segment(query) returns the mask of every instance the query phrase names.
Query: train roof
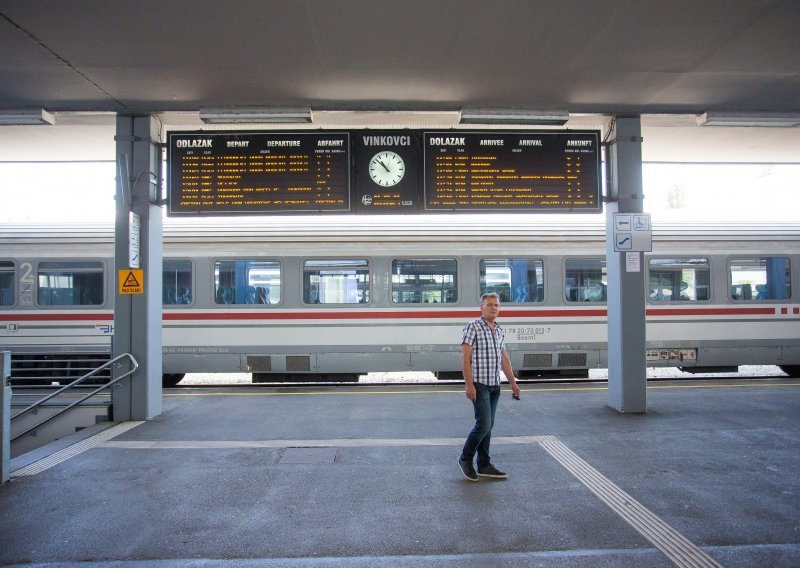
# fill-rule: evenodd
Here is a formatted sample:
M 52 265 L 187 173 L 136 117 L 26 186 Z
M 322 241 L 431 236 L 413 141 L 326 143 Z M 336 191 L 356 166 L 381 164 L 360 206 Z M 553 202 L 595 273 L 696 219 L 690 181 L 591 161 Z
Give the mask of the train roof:
M 165 242 L 223 241 L 369 241 L 462 241 L 474 239 L 489 240 L 589 241 L 604 240 L 606 231 L 604 222 L 563 222 L 523 219 L 513 215 L 480 217 L 467 220 L 461 216 L 453 215 L 446 217 L 392 217 L 378 218 L 328 217 L 280 218 L 166 219 L 163 228 Z M 655 241 L 684 240 L 719 240 L 800 241 L 800 223 L 713 223 L 653 224 L 653 236 Z M 110 223 L 68 224 L 0 222 L 0 244 L 93 243 L 114 242 L 114 226 Z

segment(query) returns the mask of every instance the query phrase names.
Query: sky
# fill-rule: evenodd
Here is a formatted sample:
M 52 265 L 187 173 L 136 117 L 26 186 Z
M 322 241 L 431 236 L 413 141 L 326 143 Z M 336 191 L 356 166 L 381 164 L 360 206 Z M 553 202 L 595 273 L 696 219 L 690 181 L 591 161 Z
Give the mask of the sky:
M 652 214 L 653 223 L 694 222 L 800 222 L 800 164 L 759 164 L 668 164 L 644 163 L 643 170 L 644 211 Z M 67 223 L 114 222 L 115 164 L 110 162 L 54 163 L 0 163 L 0 222 L 63 222 Z M 602 223 L 601 215 L 568 215 L 572 221 L 579 221 L 578 217 Z

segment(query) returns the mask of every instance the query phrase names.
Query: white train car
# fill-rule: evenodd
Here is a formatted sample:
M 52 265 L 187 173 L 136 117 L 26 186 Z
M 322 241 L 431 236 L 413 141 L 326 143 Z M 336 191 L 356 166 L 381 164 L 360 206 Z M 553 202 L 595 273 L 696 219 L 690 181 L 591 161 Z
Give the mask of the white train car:
M 466 321 L 479 315 L 479 296 L 491 290 L 501 295 L 501 319 L 513 365 L 521 376 L 586 376 L 588 369 L 606 367 L 607 319 L 604 227 L 595 225 L 519 224 L 514 216 L 475 223 L 454 219 L 431 227 L 426 217 L 366 221 L 350 218 L 304 221 L 276 218 L 219 223 L 168 221 L 164 229 L 163 300 L 163 366 L 166 385 L 191 372 L 251 372 L 255 381 L 352 380 L 370 371 L 432 371 L 440 378 L 460 378 L 460 333 Z M 653 251 L 644 257 L 647 304 L 647 358 L 649 366 L 678 366 L 685 370 L 732 370 L 744 364 L 778 365 L 790 375 L 800 371 L 800 225 L 655 227 Z M 47 378 L 61 382 L 79 376 L 108 358 L 113 334 L 114 268 L 112 227 L 52 227 L 0 224 L 0 350 L 12 351 L 12 378 L 18 382 Z

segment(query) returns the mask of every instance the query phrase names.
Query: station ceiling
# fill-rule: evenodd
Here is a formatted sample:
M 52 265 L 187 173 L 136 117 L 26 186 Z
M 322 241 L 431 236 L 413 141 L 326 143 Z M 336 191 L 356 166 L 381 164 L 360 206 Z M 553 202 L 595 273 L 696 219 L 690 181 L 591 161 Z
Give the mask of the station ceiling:
M 155 113 L 167 129 L 202 128 L 197 111 L 205 106 L 310 106 L 315 114 L 313 127 L 370 126 L 444 127 L 456 124 L 455 111 L 466 108 L 563 109 L 572 113 L 567 127 L 606 129 L 613 115 L 642 114 L 645 161 L 774 162 L 800 163 L 800 128 L 728 128 L 695 126 L 695 116 L 706 111 L 767 112 L 800 112 L 800 2 L 793 0 L 505 0 L 494 2 L 463 0 L 257 0 L 225 2 L 210 0 L 132 1 L 128 2 L 0 0 L 0 109 L 42 107 L 56 115 L 55 127 L 0 127 L 0 161 L 113 159 L 114 113 Z

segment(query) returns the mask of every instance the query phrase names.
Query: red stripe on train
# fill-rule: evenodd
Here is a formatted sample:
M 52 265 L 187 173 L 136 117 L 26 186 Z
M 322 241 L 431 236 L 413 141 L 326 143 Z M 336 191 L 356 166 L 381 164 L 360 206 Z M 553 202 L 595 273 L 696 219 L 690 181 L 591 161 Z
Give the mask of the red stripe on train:
M 114 317 L 113 313 L 100 312 L 96 313 L 80 313 L 78 314 L 66 312 L 65 313 L 51 314 L 28 313 L 4 314 L 0 314 L 0 321 L 8 321 L 12 322 L 27 321 L 96 321 L 100 320 L 105 321 L 113 321 Z
M 415 310 L 377 311 L 355 310 L 346 312 L 317 310 L 285 312 L 274 311 L 206 312 L 185 311 L 164 313 L 162 319 L 171 321 L 222 320 L 297 320 L 312 319 L 321 320 L 400 319 L 470 319 L 479 316 L 478 310 Z M 686 316 L 713 316 L 776 315 L 775 307 L 757 307 L 685 308 L 648 308 L 645 315 L 657 317 Z M 53 314 L 30 313 L 0 314 L 0 321 L 18 322 L 23 321 L 114 321 L 113 313 L 102 312 L 92 313 L 74 313 L 66 312 Z M 500 318 L 538 317 L 542 318 L 563 317 L 573 318 L 606 317 L 608 312 L 604 309 L 503 309 Z
M 216 312 L 203 312 L 185 311 L 163 313 L 163 319 L 172 321 L 191 320 L 282 320 L 319 319 L 415 319 L 413 318 L 471 319 L 479 316 L 481 312 L 473 310 L 446 311 L 438 310 L 434 311 L 408 310 L 387 312 L 355 310 L 346 312 L 336 311 L 310 311 L 288 312 L 266 311 Z M 46 314 L 32 313 L 0 314 L 0 321 L 62 321 L 113 320 L 113 313 L 75 313 Z M 560 309 L 532 310 L 505 309 L 502 313 L 502 317 L 606 317 L 606 310 L 598 309 L 558 310 Z
M 692 316 L 701 315 L 776 315 L 776 309 L 772 307 L 743 307 L 741 308 L 651 308 L 646 310 L 647 316 L 665 316 L 688 315 Z
M 340 319 L 344 320 L 357 319 L 456 319 L 460 320 L 477 318 L 481 313 L 472 310 L 468 311 L 416 311 L 407 311 L 379 312 L 373 311 L 330 312 L 325 311 L 303 312 L 224 312 L 216 313 L 212 312 L 200 313 L 187 312 L 181 313 L 164 313 L 164 320 L 176 321 L 181 320 L 261 320 Z M 582 310 L 503 310 L 501 314 L 504 318 L 515 317 L 606 317 L 606 310 Z
M 323 311 L 309 312 L 270 312 L 170 313 L 164 314 L 164 320 L 273 320 L 332 319 L 470 319 L 479 316 L 479 312 L 471 311 L 415 311 L 376 312 L 372 311 L 330 312 Z M 775 315 L 775 309 L 766 307 L 743 307 L 742 308 L 655 308 L 646 310 L 646 316 L 714 316 L 737 315 Z M 599 317 L 607 317 L 607 311 L 603 309 L 555 309 L 527 310 L 501 309 L 500 319 L 525 317 L 532 318 L 538 317 L 542 318 L 563 317 L 576 318 Z

